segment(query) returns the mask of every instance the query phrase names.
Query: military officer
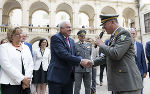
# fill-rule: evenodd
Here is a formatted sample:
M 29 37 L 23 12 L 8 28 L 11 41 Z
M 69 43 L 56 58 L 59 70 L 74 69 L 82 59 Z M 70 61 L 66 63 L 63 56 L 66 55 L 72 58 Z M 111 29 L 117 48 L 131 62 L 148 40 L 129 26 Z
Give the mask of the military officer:
M 91 76 L 92 68 L 84 68 L 80 66 L 76 66 L 75 69 L 75 81 L 74 94 L 80 94 L 81 85 L 82 81 L 83 80 L 85 88 L 85 94 L 91 94 L 90 85 L 91 87 Z M 75 44 L 75 47 L 77 51 L 78 56 L 79 55 L 84 59 L 91 59 L 92 48 L 92 44 L 91 44 L 87 42 L 85 42 L 85 38 L 86 32 L 85 30 L 81 30 L 77 33 L 79 41 Z
M 111 14 L 107 15 L 100 15 L 102 25 L 101 23 L 101 26 L 106 30 L 107 34 L 111 34 L 110 40 L 108 46 L 104 44 L 104 43 L 101 39 L 97 39 L 96 42 L 100 49 L 99 49 L 104 55 L 104 57 L 100 57 L 97 59 L 93 60 L 95 66 L 101 64 L 99 65 L 106 63 L 107 67 L 107 75 L 108 89 L 109 91 L 113 91 L 114 94 L 141 94 L 141 90 L 143 87 L 142 83 L 142 79 L 138 68 L 135 61 L 134 42 L 131 34 L 127 31 L 121 27 L 120 27 L 118 23 L 117 18 L 120 15 L 114 15 Z

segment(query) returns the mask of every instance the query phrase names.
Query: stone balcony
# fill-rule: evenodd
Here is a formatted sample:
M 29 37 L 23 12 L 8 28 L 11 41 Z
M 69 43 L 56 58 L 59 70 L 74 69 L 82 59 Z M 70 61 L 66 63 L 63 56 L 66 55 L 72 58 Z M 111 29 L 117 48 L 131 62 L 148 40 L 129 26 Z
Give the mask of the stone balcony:
M 27 32 L 28 36 L 28 37 L 27 41 L 31 43 L 34 43 L 37 39 L 38 37 L 38 39 L 44 37 L 42 38 L 47 38 L 49 40 L 50 37 L 55 34 L 58 33 L 59 29 L 60 28 L 54 27 L 33 27 L 23 26 L 19 26 L 23 29 L 22 30 Z M 89 38 L 95 39 L 99 34 L 102 30 L 101 28 L 72 28 L 71 38 L 72 37 L 76 41 L 78 37 L 77 36 L 77 32 L 80 30 L 86 30 L 87 32 L 86 37 L 91 37 Z M 7 37 L 5 36 L 7 35 L 6 33 L 8 29 L 8 28 L 7 26 L 3 27 L 0 26 L 0 40 Z M 108 38 L 109 36 L 110 35 L 104 34 L 104 39 Z

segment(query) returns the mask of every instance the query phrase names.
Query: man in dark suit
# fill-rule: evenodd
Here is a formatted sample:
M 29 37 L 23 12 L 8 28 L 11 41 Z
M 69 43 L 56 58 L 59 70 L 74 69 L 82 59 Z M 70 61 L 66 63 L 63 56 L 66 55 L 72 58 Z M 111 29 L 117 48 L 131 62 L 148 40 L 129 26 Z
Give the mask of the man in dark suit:
M 150 42 L 149 40 L 146 44 L 145 51 L 146 51 L 146 55 L 148 62 L 148 66 L 149 78 L 150 76 Z
M 136 41 L 135 39 L 137 35 L 136 29 L 132 28 L 130 28 L 129 31 L 132 35 L 135 42 L 134 46 L 135 50 L 135 57 L 136 63 L 140 71 L 142 79 L 143 78 L 145 78 L 147 74 L 147 69 L 145 57 L 143 46 L 140 42 Z
M 59 24 L 59 28 L 60 32 L 59 33 L 52 36 L 51 39 L 51 59 L 48 70 L 47 75 L 48 84 L 49 88 L 49 94 L 73 94 L 73 90 L 74 72 L 74 66 L 77 65 L 81 64 L 82 66 L 87 67 L 91 66 L 91 63 L 88 62 L 91 61 L 87 59 L 83 59 L 79 56 L 76 56 L 76 53 L 74 40 L 69 37 L 72 31 L 70 22 L 66 21 L 64 21 Z
M 98 65 L 106 63 L 107 67 L 107 75 L 108 89 L 109 91 L 113 91 L 113 94 L 141 94 L 141 90 L 143 87 L 141 75 L 137 66 L 135 62 L 135 58 L 134 43 L 132 36 L 128 31 L 119 26 L 117 19 L 117 17 L 120 15 L 115 15 L 112 14 L 108 15 L 100 15 L 102 25 L 105 30 L 106 30 L 107 34 L 111 34 L 110 40 L 108 45 L 105 45 L 103 41 L 99 38 L 96 41 L 96 45 L 100 46 L 99 47 L 100 52 L 101 52 L 105 55 L 102 57 L 100 57 L 94 60 L 94 65 Z
M 129 28 L 128 31 L 132 34 L 134 41 L 135 55 L 135 60 L 138 67 L 140 71 L 142 79 L 142 81 L 144 77 L 145 78 L 147 74 L 147 69 L 145 57 L 144 51 L 142 43 L 139 42 L 135 40 L 135 39 L 137 35 L 136 29 L 134 28 Z M 143 92 L 140 93 L 143 94 Z

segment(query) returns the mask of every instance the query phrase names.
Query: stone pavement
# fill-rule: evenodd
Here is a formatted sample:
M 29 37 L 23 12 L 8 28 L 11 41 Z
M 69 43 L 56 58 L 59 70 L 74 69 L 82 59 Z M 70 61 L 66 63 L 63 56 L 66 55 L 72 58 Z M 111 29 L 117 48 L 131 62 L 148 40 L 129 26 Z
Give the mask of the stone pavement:
M 110 93 L 112 92 L 108 91 L 107 86 L 107 82 L 106 71 L 104 71 L 103 82 L 103 86 L 97 85 L 97 93 L 95 94 L 112 94 Z M 144 84 L 143 94 L 150 94 L 150 79 L 148 74 L 147 76 L 144 80 L 143 84 Z M 80 93 L 81 92 L 80 94 L 85 94 L 84 91 L 85 91 L 83 83 L 82 85 Z M 97 68 L 97 75 L 98 73 L 97 78 L 97 83 L 99 83 L 99 68 Z
M 107 82 L 106 71 L 104 71 L 103 82 L 103 86 L 97 85 L 97 93 L 95 94 L 112 94 L 110 93 L 112 92 L 108 91 L 107 86 Z M 143 94 L 150 94 L 150 85 L 149 87 L 150 83 L 150 79 L 148 74 L 147 76 L 144 80 L 143 84 L 144 84 Z M 82 85 L 81 89 L 80 94 L 85 94 L 85 91 L 83 83 L 82 84 Z M 97 83 L 99 83 L 99 70 L 100 70 L 98 66 L 97 71 L 97 79 L 96 77 Z M 46 93 L 47 94 L 48 94 L 48 89 Z M 35 92 L 34 94 L 36 94 Z

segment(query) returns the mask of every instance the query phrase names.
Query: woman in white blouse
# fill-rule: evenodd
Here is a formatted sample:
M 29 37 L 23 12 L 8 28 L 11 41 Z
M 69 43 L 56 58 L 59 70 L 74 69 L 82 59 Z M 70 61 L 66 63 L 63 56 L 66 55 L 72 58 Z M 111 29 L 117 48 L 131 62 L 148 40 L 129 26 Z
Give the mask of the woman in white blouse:
M 34 67 L 33 76 L 32 83 L 35 84 L 36 84 L 36 88 L 37 94 L 45 94 L 46 89 L 47 77 L 47 71 L 50 60 L 50 49 L 48 47 L 48 41 L 45 39 L 41 39 L 39 43 L 39 48 L 36 49 L 33 53 Z
M 31 53 L 28 46 L 25 45 L 21 43 L 21 36 L 22 32 L 21 28 L 18 27 L 14 28 L 9 28 L 7 32 L 8 41 L 10 42 L 1 45 L 0 48 L 0 64 L 1 68 L 0 73 L 0 81 L 2 92 L 2 94 L 28 94 L 30 93 L 29 86 L 31 80 L 33 69 L 33 61 Z M 27 91 L 29 91 L 28 93 L 24 93 Z

